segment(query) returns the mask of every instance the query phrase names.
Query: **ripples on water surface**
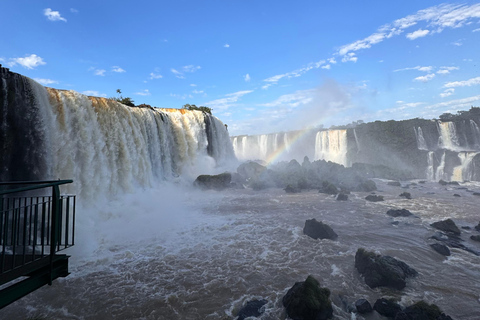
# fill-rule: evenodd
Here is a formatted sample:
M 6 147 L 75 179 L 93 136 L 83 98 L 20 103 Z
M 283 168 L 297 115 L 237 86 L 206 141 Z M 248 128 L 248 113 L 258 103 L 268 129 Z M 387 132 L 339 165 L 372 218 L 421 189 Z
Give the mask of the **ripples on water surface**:
M 351 193 L 347 202 L 336 201 L 333 197 L 313 191 L 296 194 L 285 194 L 284 190 L 274 189 L 256 192 L 251 190 L 230 190 L 222 192 L 207 192 L 191 191 L 186 196 L 178 189 L 173 196 L 160 190 L 148 190 L 139 197 L 132 196 L 110 205 L 110 209 L 88 214 L 93 216 L 78 218 L 79 227 L 76 246 L 71 252 L 71 275 L 39 290 L 0 311 L 1 319 L 26 319 L 33 316 L 43 316 L 49 319 L 233 319 L 242 305 L 253 298 L 263 298 L 269 301 L 262 319 L 286 319 L 280 299 L 292 285 L 312 274 L 325 286 L 331 289 L 336 319 L 352 319 L 351 315 L 345 311 L 345 302 L 351 303 L 360 298 L 366 298 L 372 303 L 380 297 L 394 297 L 406 305 L 421 299 L 436 304 L 455 319 L 480 319 L 480 257 L 455 248 L 449 258 L 445 258 L 429 248 L 430 238 L 434 231 L 428 224 L 451 217 L 459 226 L 470 226 L 473 230 L 461 230 L 467 246 L 480 250 L 480 245 L 470 240 L 470 234 L 478 234 L 473 228 L 480 220 L 478 213 L 480 198 L 470 191 L 480 191 L 480 185 L 469 183 L 463 185 L 467 190 L 452 186 L 444 187 L 432 182 L 411 186 L 408 190 L 386 185 L 386 181 L 376 181 L 385 202 L 367 203 L 364 199 L 367 193 Z M 401 259 L 420 272 L 418 277 L 408 281 L 407 287 L 401 292 L 367 287 L 353 266 L 355 253 L 359 246 Z M 315 218 L 329 224 L 339 236 L 337 241 L 311 239 L 302 233 L 305 220 Z M 390 208 L 406 208 L 414 213 L 416 217 L 392 218 L 384 214 Z M 398 196 L 403 191 L 409 191 L 414 199 L 407 200 Z M 462 197 L 453 197 L 456 192 Z M 372 315 L 370 319 L 381 319 Z

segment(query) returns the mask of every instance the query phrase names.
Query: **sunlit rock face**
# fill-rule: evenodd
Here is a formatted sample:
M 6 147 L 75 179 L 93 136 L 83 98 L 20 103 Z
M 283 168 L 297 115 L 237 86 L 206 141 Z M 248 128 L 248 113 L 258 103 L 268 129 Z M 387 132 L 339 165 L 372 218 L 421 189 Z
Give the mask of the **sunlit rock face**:
M 231 137 L 235 153 L 240 160 L 262 160 L 269 163 L 290 157 L 298 160 L 307 155 L 310 159 L 330 161 L 347 166 L 360 163 L 386 167 L 401 171 L 405 177 L 438 180 L 442 179 L 459 181 L 468 180 L 480 180 L 480 115 L 471 114 L 468 119 L 449 121 L 415 119 L 400 121 L 378 121 L 358 125 L 354 128 L 337 129 L 314 131 L 305 131 L 300 134 L 303 138 L 301 143 L 296 142 L 301 140 L 287 138 L 297 136 L 292 132 L 263 135 Z
M 99 194 L 112 194 L 130 190 L 136 186 L 148 186 L 156 181 L 167 180 L 180 176 L 193 176 L 198 172 L 206 172 L 236 159 L 226 128 L 220 120 L 203 112 L 173 109 L 136 108 L 128 107 L 110 99 L 86 96 L 77 92 L 46 88 L 30 79 L 0 67 L 0 134 L 1 138 L 0 177 L 1 181 L 48 179 L 74 179 L 74 192 L 84 197 L 93 198 Z

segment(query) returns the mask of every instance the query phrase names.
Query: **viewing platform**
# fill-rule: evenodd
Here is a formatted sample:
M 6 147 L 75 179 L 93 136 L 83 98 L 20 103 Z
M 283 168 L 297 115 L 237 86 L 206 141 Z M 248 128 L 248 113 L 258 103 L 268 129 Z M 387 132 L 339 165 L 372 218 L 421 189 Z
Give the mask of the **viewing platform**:
M 53 180 L 55 181 L 0 182 L 0 309 L 47 284 L 51 285 L 54 279 L 68 276 L 68 262 L 69 256 L 58 252 L 74 245 L 76 195 L 60 195 L 60 185 L 72 183 L 72 180 Z

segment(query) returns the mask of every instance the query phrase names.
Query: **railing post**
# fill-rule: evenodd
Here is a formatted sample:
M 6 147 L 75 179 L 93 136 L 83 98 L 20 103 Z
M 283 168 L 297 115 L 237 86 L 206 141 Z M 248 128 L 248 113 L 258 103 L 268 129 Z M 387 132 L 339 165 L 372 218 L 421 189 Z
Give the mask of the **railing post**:
M 58 185 L 52 185 L 52 200 L 51 231 L 50 254 L 50 267 L 51 271 L 53 270 L 54 258 L 56 250 L 56 247 L 58 239 L 58 220 L 60 201 L 60 193 Z M 49 285 L 53 284 L 52 283 L 52 272 L 50 272 L 50 276 Z

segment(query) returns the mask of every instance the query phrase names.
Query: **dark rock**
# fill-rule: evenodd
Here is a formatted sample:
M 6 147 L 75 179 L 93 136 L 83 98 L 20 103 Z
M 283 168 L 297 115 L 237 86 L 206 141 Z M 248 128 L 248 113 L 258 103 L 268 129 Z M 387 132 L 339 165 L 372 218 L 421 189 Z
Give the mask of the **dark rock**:
M 457 194 L 453 194 L 453 196 L 457 197 L 461 197 L 461 195 Z
M 373 308 L 376 311 L 381 315 L 387 317 L 391 318 L 395 318 L 396 314 L 401 311 L 401 306 L 398 304 L 393 300 L 392 299 L 388 300 L 384 298 L 381 298 L 376 301 Z
M 425 184 L 427 182 L 423 180 L 422 180 L 418 182 L 421 184 Z
M 469 226 L 462 226 L 461 229 L 467 230 L 471 230 L 471 227 Z
M 387 184 L 387 185 L 392 186 L 394 186 L 401 187 L 401 183 L 397 181 L 389 181 Z
M 405 263 L 389 256 L 383 256 L 377 255 L 373 252 L 369 252 L 362 248 L 357 250 L 355 257 L 355 268 L 364 276 L 366 284 L 372 288 L 381 286 L 385 287 L 389 287 L 400 290 L 406 286 L 406 278 L 417 275 L 416 271 Z
M 383 196 L 377 195 L 368 195 L 365 199 L 368 201 L 375 202 L 384 201 L 384 200 Z
M 306 320 L 310 319 L 315 320 L 320 320 L 331 319 L 333 315 L 333 311 L 332 304 L 329 298 L 330 294 L 330 290 L 327 288 L 322 288 L 317 280 L 313 276 L 308 276 L 305 282 L 297 282 L 293 287 L 289 289 L 287 293 L 282 299 L 283 305 L 286 308 L 287 316 L 295 320 Z
M 441 180 L 438 181 L 439 184 L 444 186 L 448 184 L 448 182 L 441 179 Z
M 333 195 L 338 194 L 338 190 L 336 186 L 331 183 L 327 181 L 323 181 L 322 186 L 322 187 L 319 191 L 320 193 L 324 193 Z
M 435 320 L 453 320 L 450 316 L 446 315 L 443 313 Z
M 412 199 L 411 194 L 408 192 L 404 192 L 399 195 L 401 197 L 405 197 L 407 199 Z
M 399 225 L 399 221 L 394 221 L 390 224 L 395 225 Z
M 369 313 L 373 311 L 371 304 L 365 299 L 360 299 L 355 302 L 355 306 L 358 313 L 362 314 Z
M 245 180 L 249 180 L 251 179 L 256 180 L 260 179 L 259 178 L 267 169 L 266 167 L 252 161 L 250 161 L 240 165 L 237 169 L 237 171 Z
M 395 320 L 404 320 L 402 319 L 409 320 L 436 320 L 440 317 L 442 313 L 438 306 L 434 304 L 429 304 L 423 301 L 419 301 L 403 310 L 403 311 L 396 314 Z
M 470 239 L 476 241 L 480 242 L 480 235 L 474 235 L 470 236 Z
M 480 256 L 480 252 L 474 249 L 470 248 L 466 246 L 462 243 L 463 240 L 457 235 L 451 233 L 445 234 L 444 234 L 440 232 L 436 232 L 431 238 L 437 240 L 450 247 L 454 248 L 458 248 L 474 254 L 478 256 Z
M 253 300 L 246 303 L 246 305 L 241 308 L 238 315 L 238 319 L 236 320 L 244 320 L 245 318 L 252 317 L 257 317 L 263 314 L 264 310 L 262 310 L 263 307 L 268 301 L 264 299 L 260 300 Z
M 301 191 L 300 189 L 289 184 L 290 185 L 287 185 L 284 189 L 286 193 L 300 193 Z
M 480 231 L 480 221 L 476 227 L 475 225 L 475 230 Z
M 347 201 L 348 199 L 348 195 L 347 195 L 343 193 L 339 193 L 337 196 L 336 200 L 341 201 Z
M 309 236 L 314 239 L 328 239 L 335 240 L 338 236 L 333 230 L 330 226 L 327 225 L 322 222 L 315 219 L 309 219 L 311 220 L 306 220 L 303 232 L 305 235 Z
M 435 251 L 444 256 L 450 256 L 450 254 L 451 254 L 449 249 L 446 245 L 438 243 L 435 243 L 430 245 Z
M 217 175 L 202 175 L 198 176 L 196 180 L 194 181 L 194 185 L 203 189 L 209 189 L 222 190 L 229 187 L 230 186 L 231 178 L 231 174 L 227 172 Z
M 405 209 L 389 209 L 386 214 L 393 217 L 407 217 L 412 215 L 412 214 L 409 210 Z
M 439 180 L 439 184 L 444 185 L 442 186 L 449 185 L 454 185 L 458 186 L 460 184 L 456 181 L 452 181 L 448 182 L 443 180 Z
M 480 192 L 473 192 L 472 194 L 476 196 L 480 196 Z
M 449 219 L 447 219 L 445 220 L 436 222 L 431 224 L 431 226 L 439 230 L 456 235 L 460 235 L 461 231 L 460 230 L 456 225 L 453 220 Z
M 366 180 L 357 186 L 357 189 L 358 191 L 369 192 L 377 190 L 377 187 L 374 181 L 370 180 Z

